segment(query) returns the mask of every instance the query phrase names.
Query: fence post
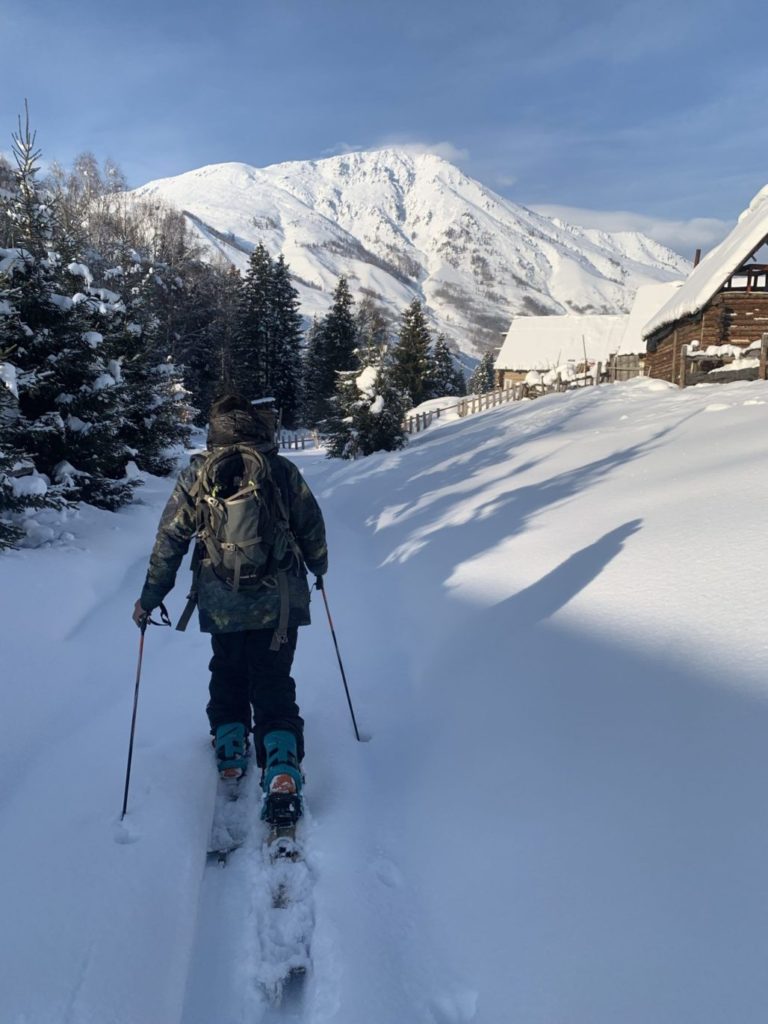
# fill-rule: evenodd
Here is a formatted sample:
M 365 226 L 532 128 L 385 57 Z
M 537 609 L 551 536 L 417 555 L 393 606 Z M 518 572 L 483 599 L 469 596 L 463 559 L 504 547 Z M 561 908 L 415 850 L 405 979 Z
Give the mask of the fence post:
M 768 375 L 768 333 L 763 333 L 761 340 L 760 360 L 759 379 L 765 381 Z
M 680 385 L 681 389 L 686 387 L 687 366 L 688 346 L 689 345 L 685 344 L 681 347 L 680 354 Z
M 594 381 L 595 385 L 599 385 L 601 380 L 602 366 L 601 362 L 597 362 L 595 366 L 595 376 Z

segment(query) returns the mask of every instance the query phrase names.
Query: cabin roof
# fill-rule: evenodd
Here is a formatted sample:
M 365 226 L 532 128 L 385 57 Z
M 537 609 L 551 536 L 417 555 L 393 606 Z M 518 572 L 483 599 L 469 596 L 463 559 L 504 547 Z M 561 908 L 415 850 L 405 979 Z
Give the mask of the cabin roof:
M 520 316 L 513 320 L 494 365 L 498 370 L 544 370 L 557 367 L 571 360 L 583 361 L 585 348 L 589 360 L 605 361 L 610 354 L 619 350 L 627 319 L 627 315 L 570 314 L 545 316 Z
M 702 259 L 679 289 L 645 325 L 641 333 L 645 339 L 668 325 L 700 312 L 729 279 L 761 246 L 768 236 L 768 185 L 755 196 L 747 210 L 743 212 L 731 233 Z

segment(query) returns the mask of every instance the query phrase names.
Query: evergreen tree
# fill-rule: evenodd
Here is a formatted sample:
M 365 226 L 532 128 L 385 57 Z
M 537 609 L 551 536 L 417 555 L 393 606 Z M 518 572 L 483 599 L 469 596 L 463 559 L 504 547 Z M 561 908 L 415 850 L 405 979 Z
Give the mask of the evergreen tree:
M 0 351 L 12 352 L 18 372 L 18 443 L 56 491 L 70 500 L 84 500 L 105 508 L 116 508 L 130 499 L 134 483 L 124 478 L 128 453 L 117 429 L 124 394 L 118 379 L 109 370 L 103 354 L 103 334 L 116 307 L 106 295 L 91 294 L 89 270 L 79 263 L 64 267 L 51 245 L 55 214 L 44 195 L 38 179 L 39 153 L 27 121 L 13 137 L 13 151 L 17 166 L 15 188 L 7 207 L 13 229 L 15 253 L 4 260 L 5 290 L 13 295 L 5 300 L 6 315 L 0 318 Z
M 274 334 L 274 352 L 271 368 L 271 380 L 267 381 L 267 386 L 275 400 L 280 413 L 282 426 L 292 430 L 298 425 L 301 405 L 301 367 L 303 334 L 298 292 L 291 283 L 288 265 L 281 254 L 274 263 L 272 282 L 272 319 Z
M 334 292 L 332 306 L 328 313 L 312 331 L 309 340 L 305 365 L 305 417 L 309 423 L 320 424 L 333 413 L 332 401 L 336 388 L 338 372 L 355 369 L 357 334 L 352 301 L 346 278 L 341 276 Z
M 398 341 L 393 350 L 393 371 L 396 385 L 409 396 L 411 406 L 415 407 L 434 396 L 432 380 L 433 370 L 433 362 L 431 354 L 431 337 L 427 325 L 421 302 L 415 298 L 403 314 Z
M 468 385 L 470 394 L 480 394 L 492 391 L 496 388 L 496 381 L 493 356 L 490 352 L 485 354 L 471 376 Z
M 258 244 L 251 254 L 242 289 L 239 320 L 232 355 L 232 375 L 239 393 L 249 401 L 272 396 L 267 393 L 274 357 L 274 332 L 272 295 L 274 268 L 270 255 L 263 244 Z
M 382 347 L 378 352 L 371 348 L 366 349 L 366 363 L 351 371 L 343 371 L 338 374 L 337 389 L 332 402 L 332 411 L 328 427 L 327 456 L 346 459 L 369 455 L 379 451 L 390 451 L 404 447 L 407 442 L 403 424 L 408 399 L 396 386 L 386 348 Z
M 177 346 L 177 358 L 184 371 L 184 384 L 188 388 L 196 422 L 202 425 L 207 422 L 210 406 L 216 393 L 225 388 L 231 390 L 235 387 L 232 377 L 232 349 L 237 328 L 242 284 L 242 279 L 237 269 L 227 262 L 210 264 L 199 262 L 189 271 L 187 283 L 189 298 L 186 314 L 186 328 Z
M 451 353 L 444 335 L 441 334 L 436 341 L 433 352 L 431 384 L 435 397 L 452 396 L 463 396 L 466 392 L 466 382 L 463 373 L 456 363 Z
M 359 302 L 355 318 L 358 342 L 358 347 L 363 365 L 367 365 L 378 358 L 381 352 L 389 347 L 390 341 L 390 325 L 385 311 L 369 295 L 365 295 Z M 370 360 L 366 357 L 370 353 Z
M 0 360 L 0 550 L 14 546 L 25 535 L 21 517 L 30 510 L 56 505 L 49 495 L 47 485 L 43 478 L 34 472 L 34 467 L 19 446 L 18 430 L 17 426 L 19 418 L 17 398 L 16 369 L 10 362 Z M 5 316 L 3 303 L 0 298 L 0 319 Z
M 174 470 L 177 461 L 172 448 L 186 443 L 190 434 L 187 424 L 187 392 L 184 386 L 181 373 L 171 360 L 160 322 L 154 311 L 154 297 L 157 289 L 165 291 L 161 267 L 141 261 L 133 263 L 124 276 L 127 299 L 125 312 L 114 318 L 104 349 L 111 357 L 110 368 L 112 375 L 124 385 L 119 435 L 130 451 L 139 468 L 156 475 L 167 475 Z

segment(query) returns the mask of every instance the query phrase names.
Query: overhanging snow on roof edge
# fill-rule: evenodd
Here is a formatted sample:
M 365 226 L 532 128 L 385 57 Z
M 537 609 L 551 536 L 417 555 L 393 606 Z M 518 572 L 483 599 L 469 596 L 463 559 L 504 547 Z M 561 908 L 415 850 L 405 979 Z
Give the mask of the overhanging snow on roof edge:
M 669 324 L 698 313 L 722 287 L 735 270 L 757 250 L 768 236 L 768 185 L 757 194 L 732 231 L 717 247 L 710 251 L 685 281 L 677 293 L 644 326 L 642 336 L 646 339 Z

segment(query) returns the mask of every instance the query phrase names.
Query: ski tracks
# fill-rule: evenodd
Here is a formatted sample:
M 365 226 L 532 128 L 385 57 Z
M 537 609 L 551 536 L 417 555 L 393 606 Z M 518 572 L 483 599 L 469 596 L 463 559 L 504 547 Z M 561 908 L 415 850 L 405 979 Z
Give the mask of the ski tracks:
M 195 941 L 189 970 L 182 1024 L 209 1024 L 213 1019 L 226 1024 L 256 1024 L 260 1022 L 302 1020 L 306 983 L 311 971 L 311 940 L 314 923 L 313 874 L 306 860 L 270 859 L 266 827 L 259 819 L 261 797 L 256 770 L 245 778 L 234 814 L 241 823 L 248 823 L 242 846 L 231 852 L 224 867 L 210 857 L 201 884 Z M 296 838 L 301 846 L 303 833 L 312 826 L 307 816 L 301 821 Z M 274 895 L 281 892 L 283 905 L 274 906 Z M 283 983 L 293 970 L 298 976 L 283 987 Z

